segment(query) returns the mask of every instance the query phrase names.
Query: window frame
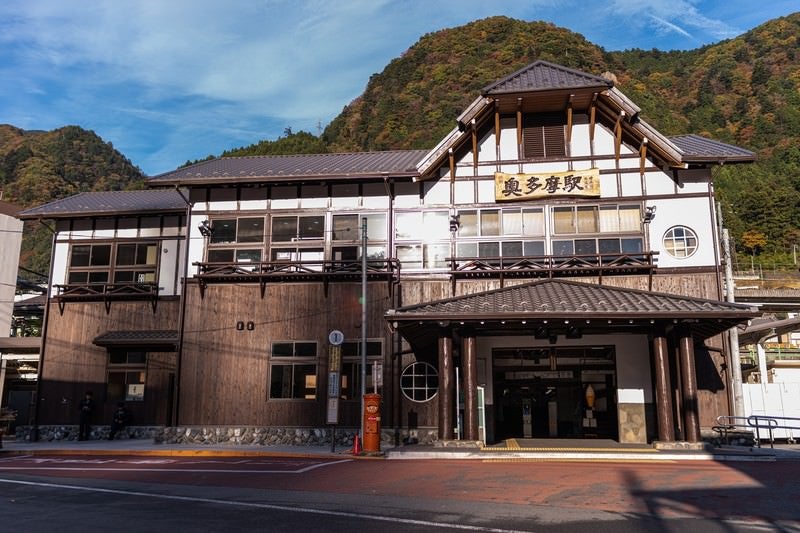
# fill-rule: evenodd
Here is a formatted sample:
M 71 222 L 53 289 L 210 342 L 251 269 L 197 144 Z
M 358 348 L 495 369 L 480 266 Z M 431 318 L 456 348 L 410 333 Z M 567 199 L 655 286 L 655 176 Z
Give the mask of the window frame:
M 273 342 L 270 347 L 269 366 L 269 374 L 267 382 L 267 401 L 316 401 L 319 397 L 319 343 L 315 341 L 303 340 L 284 340 Z M 313 394 L 309 394 L 308 389 L 312 388 L 307 386 L 298 387 L 298 378 L 307 378 L 313 376 Z M 307 373 L 300 375 L 296 374 L 305 367 L 313 367 L 313 374 Z M 280 383 L 275 383 L 276 371 L 282 368 L 283 375 Z M 281 396 L 272 396 L 276 386 L 280 387 Z M 313 345 L 314 356 L 310 355 L 305 350 L 310 350 Z M 288 396 L 283 395 L 286 391 L 287 385 L 291 387 Z M 284 350 L 290 346 L 291 353 L 287 355 Z M 288 368 L 290 373 L 287 381 L 285 373 Z M 302 349 L 302 353 L 298 353 L 298 348 Z M 275 349 L 280 346 L 280 350 Z M 275 355 L 276 351 L 280 353 Z
M 147 381 L 149 354 L 146 350 L 116 349 L 109 349 L 106 370 L 106 398 L 108 402 L 144 402 L 147 391 Z M 142 385 L 142 394 L 131 395 L 129 385 Z M 111 375 L 117 375 L 121 374 L 123 378 L 122 383 L 112 382 Z M 131 361 L 131 354 L 142 355 L 142 361 Z M 128 381 L 134 373 L 139 375 L 137 381 L 133 383 Z M 125 362 L 115 362 L 114 358 L 121 355 L 125 358 Z M 112 391 L 112 386 L 122 385 L 122 391 Z
M 137 239 L 135 240 L 126 240 L 88 243 L 84 242 L 74 242 L 70 244 L 69 253 L 69 261 L 66 275 L 68 285 L 119 284 L 136 284 L 157 283 L 160 265 L 161 240 Z M 120 247 L 135 245 L 133 262 L 129 264 L 119 264 Z M 95 249 L 108 249 L 107 262 L 98 264 L 95 259 Z M 86 265 L 81 261 L 76 264 L 76 251 L 83 248 L 89 248 Z M 135 278 L 145 275 L 145 279 L 136 279 L 129 281 L 117 281 L 118 274 L 133 273 Z M 152 259 L 152 263 L 147 262 L 143 263 L 138 263 L 140 247 L 144 247 L 144 256 L 146 261 Z M 76 279 L 80 274 L 85 274 L 85 280 Z

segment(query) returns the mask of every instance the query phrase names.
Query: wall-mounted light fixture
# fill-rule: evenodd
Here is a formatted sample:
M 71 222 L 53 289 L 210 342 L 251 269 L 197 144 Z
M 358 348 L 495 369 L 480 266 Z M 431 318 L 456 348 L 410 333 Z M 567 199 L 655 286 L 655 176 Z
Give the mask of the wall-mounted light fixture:
M 254 322 L 252 321 L 248 321 L 246 325 L 246 329 L 249 331 L 253 331 L 254 329 Z
M 656 212 L 657 206 L 647 206 L 646 208 L 645 206 L 645 211 L 643 219 L 643 223 L 648 224 L 655 218 L 655 214 Z
M 238 321 L 236 324 L 236 328 L 239 332 L 240 331 L 244 330 L 245 325 L 243 321 Z
M 460 227 L 460 215 L 456 214 L 451 214 L 449 220 L 449 226 L 450 232 L 454 233 L 458 231 Z
M 212 235 L 212 228 L 209 220 L 205 219 L 198 225 L 198 229 L 203 237 L 208 237 Z

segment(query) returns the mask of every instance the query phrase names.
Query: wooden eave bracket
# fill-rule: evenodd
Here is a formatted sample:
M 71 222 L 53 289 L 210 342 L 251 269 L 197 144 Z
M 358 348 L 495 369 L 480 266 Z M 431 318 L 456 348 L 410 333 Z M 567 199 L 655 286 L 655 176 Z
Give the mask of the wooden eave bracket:
M 626 116 L 625 111 L 621 110 L 619 113 L 614 129 L 615 135 L 615 157 L 618 162 L 620 158 L 621 143 L 622 137 L 622 122 Z
M 590 142 L 594 142 L 594 135 L 595 131 L 596 119 L 597 103 L 598 93 L 594 93 L 592 99 L 590 107 L 590 115 L 589 132 L 589 136 Z

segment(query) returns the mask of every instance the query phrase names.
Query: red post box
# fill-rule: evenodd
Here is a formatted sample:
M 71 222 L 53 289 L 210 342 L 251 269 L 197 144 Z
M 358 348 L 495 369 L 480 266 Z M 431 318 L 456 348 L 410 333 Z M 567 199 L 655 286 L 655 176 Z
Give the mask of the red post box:
M 362 446 L 363 453 L 380 453 L 381 429 L 381 421 L 380 404 L 381 396 L 378 394 L 364 394 L 364 432 Z

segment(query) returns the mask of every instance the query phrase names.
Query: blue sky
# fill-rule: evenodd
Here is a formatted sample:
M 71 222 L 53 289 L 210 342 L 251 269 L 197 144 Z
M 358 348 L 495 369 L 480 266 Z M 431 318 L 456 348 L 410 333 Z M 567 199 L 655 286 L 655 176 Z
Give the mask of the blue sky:
M 151 176 L 171 170 L 185 162 L 281 135 L 286 127 L 316 133 L 363 91 L 369 78 L 414 44 L 422 35 L 494 15 L 503 15 L 527 21 L 545 20 L 579 33 L 609 51 L 629 48 L 690 49 L 740 35 L 766 21 L 798 10 L 797 0 L 757 2 L 750 0 L 609 0 L 605 3 L 580 0 L 272 0 L 3 0 L 0 4 L 0 122 L 31 130 L 49 130 L 69 124 L 93 130 Z

